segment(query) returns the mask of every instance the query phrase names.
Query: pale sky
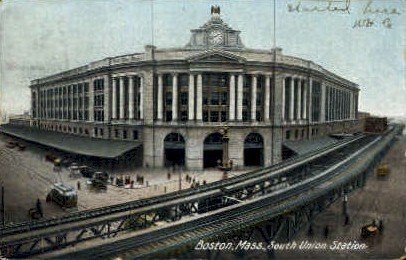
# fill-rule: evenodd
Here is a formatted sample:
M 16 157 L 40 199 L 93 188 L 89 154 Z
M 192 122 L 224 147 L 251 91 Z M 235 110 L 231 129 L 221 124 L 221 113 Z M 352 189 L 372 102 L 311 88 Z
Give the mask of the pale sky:
M 71 0 L 3 0 L 0 4 L 0 53 L 0 88 L 2 92 L 0 106 L 9 113 L 20 113 L 30 108 L 29 81 L 34 79 L 86 64 L 103 58 L 144 51 L 144 45 L 154 43 L 158 48 L 171 47 L 182 47 L 189 41 L 190 29 L 197 28 L 210 19 L 210 6 L 214 4 L 220 5 L 222 19 L 235 29 L 241 30 L 241 38 L 246 47 L 260 49 L 270 49 L 273 45 L 274 21 L 273 0 L 232 0 L 227 1 L 213 0 Z M 311 60 L 329 70 L 360 85 L 360 110 L 371 112 L 378 115 L 406 116 L 405 62 L 406 58 L 405 39 L 405 0 L 370 0 L 371 11 L 397 8 L 398 14 L 363 14 L 369 0 L 350 0 L 349 12 L 289 12 L 287 4 L 297 5 L 301 0 L 276 0 L 276 36 L 277 46 L 283 48 L 283 53 Z M 368 28 L 352 28 L 357 19 L 373 19 L 374 25 Z M 318 6 L 320 10 L 326 6 L 325 0 L 316 1 L 302 0 L 301 7 Z M 389 18 L 393 28 L 387 29 L 381 22 Z

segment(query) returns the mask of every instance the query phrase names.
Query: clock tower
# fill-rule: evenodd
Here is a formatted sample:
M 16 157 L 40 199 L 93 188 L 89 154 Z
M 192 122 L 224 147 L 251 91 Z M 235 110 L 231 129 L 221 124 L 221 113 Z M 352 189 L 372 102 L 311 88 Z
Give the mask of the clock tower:
M 186 46 L 187 48 L 196 49 L 219 48 L 244 48 L 239 35 L 240 31 L 233 29 L 222 20 L 220 16 L 220 7 L 215 5 L 211 7 L 211 19 L 198 29 L 191 30 L 192 35 L 190 41 Z

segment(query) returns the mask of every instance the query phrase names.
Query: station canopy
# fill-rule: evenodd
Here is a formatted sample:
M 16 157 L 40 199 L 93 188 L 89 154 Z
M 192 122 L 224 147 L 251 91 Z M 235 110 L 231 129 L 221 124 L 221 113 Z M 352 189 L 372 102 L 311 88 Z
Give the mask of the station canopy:
M 43 130 L 33 127 L 5 124 L 0 126 L 0 132 L 32 142 L 51 147 L 66 152 L 88 156 L 110 159 L 116 158 L 127 152 L 140 146 L 142 144 L 137 141 L 130 141 L 110 140 L 85 137 L 51 131 Z

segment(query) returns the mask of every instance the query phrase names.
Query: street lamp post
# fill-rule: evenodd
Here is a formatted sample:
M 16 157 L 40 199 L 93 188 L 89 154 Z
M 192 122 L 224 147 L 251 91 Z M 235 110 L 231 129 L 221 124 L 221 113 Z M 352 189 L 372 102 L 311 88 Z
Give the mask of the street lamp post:
M 229 159 L 229 135 L 228 133 L 229 129 L 227 125 L 225 125 L 221 130 L 220 128 L 220 133 L 222 136 L 222 142 L 223 154 L 221 163 L 219 164 L 218 168 L 223 171 L 223 179 L 229 178 L 228 177 L 228 172 L 231 171 L 233 165 L 233 161 Z

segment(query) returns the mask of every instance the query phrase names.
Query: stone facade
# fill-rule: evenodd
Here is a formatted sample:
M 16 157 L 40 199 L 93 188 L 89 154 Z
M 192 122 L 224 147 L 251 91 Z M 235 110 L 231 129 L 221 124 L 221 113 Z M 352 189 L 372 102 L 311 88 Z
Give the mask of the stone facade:
M 311 61 L 283 55 L 281 49 L 263 50 L 248 49 L 244 46 L 237 30 L 233 29 L 222 21 L 220 14 L 215 12 L 207 23 L 192 32 L 191 40 L 184 48 L 158 49 L 154 46 L 145 46 L 145 53 L 140 53 L 104 59 L 90 64 L 31 82 L 33 125 L 44 129 L 97 138 L 128 140 L 143 140 L 143 165 L 147 167 L 162 167 L 172 160 L 185 165 L 188 169 L 201 169 L 210 163 L 207 158 L 219 159 L 219 143 L 217 133 L 226 124 L 230 129 L 230 140 L 229 153 L 235 167 L 240 168 L 253 164 L 267 166 L 281 161 L 283 141 L 309 139 L 334 133 L 352 133 L 360 130 L 357 119 L 358 95 L 359 90 L 357 85 L 326 70 Z M 185 157 L 178 161 L 173 154 Z

